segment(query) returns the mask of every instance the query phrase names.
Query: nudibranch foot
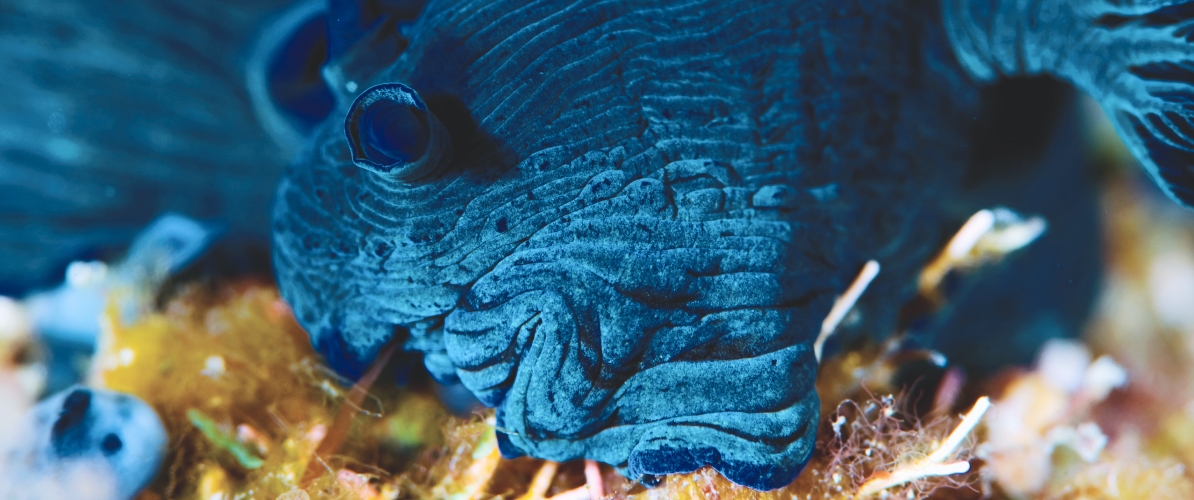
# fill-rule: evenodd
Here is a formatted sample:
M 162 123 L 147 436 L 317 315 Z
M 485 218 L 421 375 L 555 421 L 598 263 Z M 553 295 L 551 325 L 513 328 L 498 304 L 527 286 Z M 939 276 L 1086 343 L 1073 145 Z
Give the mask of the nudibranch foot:
M 674 362 L 638 373 L 616 392 L 603 409 L 626 413 L 591 419 L 603 422 L 603 428 L 589 436 L 566 437 L 545 428 L 545 419 L 557 418 L 545 402 L 529 399 L 517 381 L 497 412 L 498 444 L 504 455 L 511 458 L 526 455 L 558 461 L 586 458 L 615 465 L 621 473 L 632 479 L 690 472 L 709 465 L 735 483 L 766 491 L 786 486 L 801 472 L 812 456 L 820 402 L 813 388 L 812 350 L 802 344 L 759 357 L 719 362 Z M 774 407 L 760 409 L 758 401 L 777 397 Z M 640 417 L 663 411 L 671 417 L 656 419 Z M 719 380 L 720 384 L 702 384 L 707 379 Z M 560 398 L 576 396 L 557 393 Z

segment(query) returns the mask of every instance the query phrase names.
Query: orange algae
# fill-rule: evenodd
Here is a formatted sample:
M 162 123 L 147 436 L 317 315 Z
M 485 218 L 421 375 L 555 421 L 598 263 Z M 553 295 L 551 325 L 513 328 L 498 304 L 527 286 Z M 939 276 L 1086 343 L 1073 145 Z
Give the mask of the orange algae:
M 487 487 L 494 478 L 501 459 L 497 449 L 493 426 L 487 421 L 479 418 L 467 419 L 454 418 L 447 424 L 444 446 L 426 450 L 412 469 L 397 479 L 400 489 L 405 491 L 409 498 L 450 498 L 462 500 L 492 498 Z
M 159 412 L 171 436 L 167 461 L 158 479 L 139 499 L 361 499 L 472 499 L 511 498 L 524 492 L 542 460 L 502 460 L 497 449 L 491 415 L 451 419 L 434 395 L 380 383 L 359 407 L 344 446 L 332 457 L 314 457 L 350 388 L 348 381 L 339 380 L 321 361 L 273 287 L 244 284 L 221 289 L 215 297 L 197 287 L 183 292 L 160 312 L 146 314 L 131 325 L 120 324 L 114 311 L 106 317 L 105 333 L 93 369 L 92 383 L 139 396 Z M 583 484 L 583 473 L 559 474 L 551 490 L 552 494 Z M 303 489 L 298 482 L 312 459 L 323 473 Z M 561 471 L 578 468 L 568 464 Z
M 324 367 L 273 288 L 244 285 L 222 289 L 214 297 L 192 289 L 166 305 L 163 312 L 148 314 L 132 325 L 120 325 L 112 314 L 95 370 L 95 382 L 140 396 L 160 411 L 172 437 L 170 455 L 162 476 L 144 498 L 205 498 L 481 499 L 522 497 L 545 462 L 532 459 L 502 460 L 496 448 L 491 413 L 471 418 L 449 418 L 434 395 L 376 386 L 358 412 L 345 446 L 334 456 L 315 459 L 322 474 L 305 489 L 299 489 L 300 480 L 350 387 Z M 734 485 L 710 469 L 668 477 L 660 487 L 649 489 L 618 476 L 609 466 L 601 466 L 608 498 L 850 498 L 867 479 L 924 456 L 951 430 L 952 419 L 939 419 L 925 426 L 899 410 L 898 398 L 870 398 L 867 391 L 891 391 L 890 379 L 899 363 L 889 346 L 875 346 L 825 361 L 819 382 L 827 406 L 846 397 L 869 403 L 828 408 L 818 430 L 818 447 L 808 469 L 791 486 L 772 492 L 758 492 Z M 547 498 L 585 486 L 583 463 L 560 464 L 545 493 Z M 971 476 L 926 479 L 891 489 L 890 494 L 903 498 L 924 498 L 942 486 L 954 487 Z M 963 496 L 973 496 L 974 490 L 957 490 Z
M 167 304 L 163 312 L 147 314 L 131 325 L 121 325 L 113 312 L 108 317 L 102 347 L 96 358 L 93 383 L 143 398 L 159 412 L 171 436 L 169 455 L 162 472 L 148 494 L 170 498 L 276 498 L 293 490 L 325 434 L 349 386 L 325 368 L 274 289 L 255 285 L 229 286 L 214 297 L 194 289 Z M 314 498 L 358 498 L 359 485 L 344 481 L 344 470 L 365 471 L 361 477 L 385 477 L 382 467 L 399 463 L 402 456 L 393 449 L 415 445 L 410 435 L 391 436 L 395 423 L 381 416 L 390 408 L 416 406 L 424 411 L 401 413 L 421 432 L 445 412 L 428 405 L 425 398 L 391 388 L 382 398 L 367 398 L 353 424 L 346 445 L 334 456 L 316 458 L 324 472 L 306 491 Z
M 821 420 L 818 429 L 817 447 L 806 470 L 789 486 L 772 491 L 760 492 L 733 484 L 711 469 L 705 468 L 692 473 L 668 476 L 658 488 L 633 490 L 625 493 L 623 498 L 639 500 L 689 500 L 708 499 L 733 500 L 844 499 L 859 498 L 856 493 L 867 480 L 889 473 L 899 466 L 917 461 L 932 453 L 959 420 L 954 418 L 939 418 L 922 423 L 898 409 L 902 402 L 900 398 L 885 396 L 860 404 L 847 400 Z M 974 474 L 925 478 L 886 490 L 879 497 L 909 499 L 938 498 L 976 498 L 980 493 L 970 485 L 977 479 Z M 967 460 L 973 449 L 973 438 L 961 447 L 957 460 Z
M 1083 468 L 1064 480 L 1050 486 L 1040 497 L 1050 500 L 1107 500 L 1122 499 L 1183 500 L 1194 498 L 1194 483 L 1187 474 L 1182 465 L 1168 460 L 1156 461 L 1142 457 L 1132 459 L 1118 458 Z
M 514 499 L 524 496 L 545 462 L 531 459 L 502 460 L 494 445 L 492 412 L 470 418 L 448 418 L 435 397 L 422 392 L 381 387 L 361 406 L 345 448 L 325 460 L 324 474 L 306 491 L 294 487 L 349 388 L 324 368 L 272 288 L 243 286 L 220 290 L 215 299 L 191 292 L 133 325 L 110 325 L 110 344 L 101 352 L 97 377 L 109 386 L 139 394 L 162 412 L 174 438 L 168 465 L 158 483 L 142 500 L 164 498 L 367 499 Z M 1111 353 L 1129 372 L 1129 386 L 1081 413 L 1107 432 L 1108 444 L 1094 460 L 1080 459 L 1066 447 L 1048 455 L 1045 485 L 1022 498 L 1194 498 L 1194 408 L 1189 359 L 1194 347 L 1194 321 L 1169 326 L 1150 313 L 1148 275 L 1151 246 L 1172 249 L 1176 242 L 1166 240 L 1154 245 L 1112 246 L 1111 305 L 1105 304 L 1091 331 L 1096 354 Z M 816 451 L 807 469 L 792 485 L 767 493 L 736 486 L 710 469 L 666 477 L 658 488 L 648 488 L 617 476 L 609 466 L 601 466 L 608 499 L 781 499 L 853 498 L 866 481 L 884 477 L 931 454 L 959 420 L 955 416 L 922 420 L 903 396 L 875 398 L 872 394 L 900 393 L 893 376 L 910 356 L 893 342 L 855 346 L 822 364 L 817 384 L 823 405 Z M 1001 498 L 1015 490 L 1012 479 L 988 459 L 971 459 L 971 473 L 922 479 L 881 491 L 875 498 Z M 1145 240 L 1160 229 L 1139 206 L 1112 210 L 1112 240 Z M 223 437 L 236 439 L 242 450 L 262 459 L 262 466 L 249 470 L 228 446 L 220 446 L 185 418 L 192 408 L 211 418 Z M 965 461 L 978 451 L 1008 444 L 991 427 L 996 410 L 950 461 Z M 560 463 L 544 496 L 549 498 L 585 485 L 582 463 Z M 968 388 L 997 396 L 1023 383 L 1032 372 L 1012 370 L 993 380 L 973 382 Z M 1026 427 L 1045 415 L 1037 408 L 1019 419 Z M 943 399 L 945 408 L 958 407 L 957 395 Z M 1194 237 L 1178 238 L 1183 253 Z M 996 409 L 1009 405 L 997 397 Z
M 428 447 L 410 469 L 396 478 L 394 484 L 401 495 L 397 498 L 425 500 L 440 499 L 465 500 L 513 499 L 522 497 L 528 490 L 536 473 L 546 462 L 541 460 L 526 458 L 503 460 L 497 448 L 492 411 L 487 411 L 486 415 L 469 418 L 451 418 L 444 427 L 444 445 L 437 447 Z M 549 497 L 583 485 L 584 478 L 580 462 L 562 463 L 547 492 Z M 605 466 L 604 471 L 611 474 L 612 470 Z

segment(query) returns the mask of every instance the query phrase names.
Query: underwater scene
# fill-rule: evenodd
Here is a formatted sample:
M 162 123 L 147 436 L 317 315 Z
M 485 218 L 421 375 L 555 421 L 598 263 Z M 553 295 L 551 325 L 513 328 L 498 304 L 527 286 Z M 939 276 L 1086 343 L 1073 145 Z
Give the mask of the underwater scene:
M 0 0 L 0 500 L 185 500 L 1194 499 L 1194 1 L 1178 0 Z

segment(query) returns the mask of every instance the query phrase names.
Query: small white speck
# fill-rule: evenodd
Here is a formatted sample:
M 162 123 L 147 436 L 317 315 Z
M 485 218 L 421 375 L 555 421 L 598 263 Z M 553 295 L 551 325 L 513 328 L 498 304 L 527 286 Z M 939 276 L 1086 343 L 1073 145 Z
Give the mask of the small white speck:
M 217 378 L 225 373 L 225 360 L 220 356 L 209 356 L 205 361 L 205 366 L 201 373 L 203 375 L 213 378 Z
M 326 380 L 321 382 L 320 387 L 325 393 L 333 397 L 338 397 L 340 394 L 340 392 Z
M 358 84 L 354 81 L 348 81 L 345 85 L 346 90 L 349 92 L 355 92 L 358 88 Z
M 119 366 L 128 366 L 132 364 L 134 360 L 135 356 L 134 351 L 130 348 L 122 348 L 118 353 Z
M 27 337 L 32 330 L 31 320 L 28 313 L 22 304 L 11 298 L 0 295 L 0 343 L 12 342 L 18 339 Z
M 66 273 L 66 281 L 69 286 L 77 288 L 81 288 L 99 284 L 106 278 L 107 267 L 103 262 L 97 261 L 88 262 L 80 261 L 75 261 L 69 264 Z

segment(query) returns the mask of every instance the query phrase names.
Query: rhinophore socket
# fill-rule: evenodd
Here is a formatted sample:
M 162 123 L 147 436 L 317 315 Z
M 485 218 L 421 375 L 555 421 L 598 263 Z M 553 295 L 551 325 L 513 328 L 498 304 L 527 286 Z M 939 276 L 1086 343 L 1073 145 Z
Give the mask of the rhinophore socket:
M 345 133 L 354 163 L 360 167 L 399 181 L 414 182 L 431 176 L 439 172 L 449 164 L 451 159 L 451 141 L 447 131 L 412 88 L 398 83 L 385 83 L 371 87 L 360 94 L 353 103 L 345 119 Z

